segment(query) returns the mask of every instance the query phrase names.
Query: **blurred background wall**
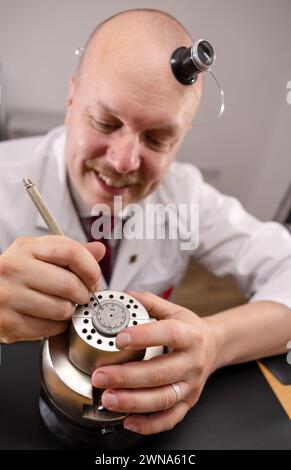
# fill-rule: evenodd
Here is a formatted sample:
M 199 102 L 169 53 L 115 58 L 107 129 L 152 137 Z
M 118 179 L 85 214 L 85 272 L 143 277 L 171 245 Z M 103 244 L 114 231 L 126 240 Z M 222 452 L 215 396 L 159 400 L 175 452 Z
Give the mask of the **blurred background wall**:
M 74 50 L 84 44 L 90 32 L 98 22 L 124 9 L 146 7 L 163 9 L 174 15 L 187 27 L 194 37 L 208 39 L 215 47 L 217 58 L 214 70 L 221 83 L 225 93 L 226 109 L 222 118 L 213 124 L 201 127 L 194 125 L 178 155 L 179 160 L 192 162 L 202 169 L 207 180 L 224 192 L 237 196 L 250 211 L 264 219 L 275 218 L 284 200 L 284 218 L 291 206 L 288 189 L 290 183 L 291 125 L 291 90 L 291 0 L 160 0 L 150 1 L 126 0 L 122 1 L 70 0 L 0 0 L 0 77 L 2 102 L 0 127 L 2 138 L 23 136 L 44 132 L 54 126 L 62 123 L 65 108 L 68 76 L 74 72 L 77 61 Z M 219 105 L 219 95 L 210 77 L 206 77 L 205 95 L 200 112 L 196 118 L 198 122 L 212 119 Z

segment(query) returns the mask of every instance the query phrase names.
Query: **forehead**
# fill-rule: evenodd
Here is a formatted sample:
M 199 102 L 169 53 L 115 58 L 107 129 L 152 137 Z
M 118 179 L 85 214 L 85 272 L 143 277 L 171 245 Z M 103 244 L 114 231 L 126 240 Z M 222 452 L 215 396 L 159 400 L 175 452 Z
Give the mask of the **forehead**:
M 86 107 L 93 113 L 113 116 L 123 121 L 127 121 L 137 127 L 166 128 L 170 131 L 176 128 L 183 127 L 188 120 L 193 108 L 193 98 L 184 94 L 178 92 L 167 83 L 160 83 L 159 80 L 155 81 L 152 77 L 143 77 L 139 80 L 129 74 L 125 77 L 120 74 L 108 74 L 104 71 L 96 77 L 87 77 L 86 83 L 82 88 L 82 101 L 86 103 Z

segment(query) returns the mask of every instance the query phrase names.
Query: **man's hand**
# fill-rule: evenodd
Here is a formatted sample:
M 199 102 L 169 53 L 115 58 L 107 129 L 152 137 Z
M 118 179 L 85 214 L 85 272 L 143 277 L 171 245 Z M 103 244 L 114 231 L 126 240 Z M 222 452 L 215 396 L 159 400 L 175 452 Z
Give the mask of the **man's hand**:
M 74 240 L 60 236 L 53 235 L 49 236 L 31 238 L 27 237 L 18 238 L 0 257 L 0 342 L 9 343 L 21 340 L 55 335 L 64 331 L 77 303 L 82 304 L 87 302 L 90 292 L 97 290 L 100 277 L 100 270 L 98 262 L 104 255 L 104 247 L 101 243 L 95 242 L 84 246 Z
M 94 386 L 107 389 L 102 396 L 102 403 L 109 410 L 134 414 L 124 420 L 124 427 L 142 434 L 152 434 L 171 429 L 181 420 L 192 406 L 197 402 L 207 378 L 213 370 L 215 351 L 213 333 L 210 325 L 191 311 L 175 304 L 162 299 L 154 294 L 129 292 L 133 296 L 143 304 L 151 317 L 155 317 L 158 321 L 132 327 L 125 330 L 117 335 L 117 346 L 121 349 L 142 349 L 152 346 L 165 345 L 168 349 L 169 353 L 144 361 L 102 367 L 96 370 L 91 378 Z M 177 383 L 181 390 L 181 396 L 177 404 L 176 392 L 169 384 Z

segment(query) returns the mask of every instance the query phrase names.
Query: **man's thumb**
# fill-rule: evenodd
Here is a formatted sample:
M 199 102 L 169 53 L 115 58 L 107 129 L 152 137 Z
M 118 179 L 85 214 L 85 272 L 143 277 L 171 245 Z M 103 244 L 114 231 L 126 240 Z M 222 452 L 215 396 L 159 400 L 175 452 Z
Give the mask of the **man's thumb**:
M 99 261 L 104 257 L 106 250 L 104 244 L 100 242 L 96 241 L 97 242 L 92 242 L 84 244 L 85 247 L 87 248 L 97 261 Z

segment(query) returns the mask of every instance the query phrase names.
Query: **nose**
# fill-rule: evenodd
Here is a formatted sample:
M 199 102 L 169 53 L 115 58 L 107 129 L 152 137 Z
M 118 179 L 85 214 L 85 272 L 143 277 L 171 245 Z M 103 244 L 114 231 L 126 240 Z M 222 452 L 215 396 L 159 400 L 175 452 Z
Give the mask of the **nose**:
M 107 155 L 107 159 L 111 166 L 119 173 L 124 174 L 129 173 L 135 171 L 139 168 L 140 164 L 139 147 L 138 142 L 138 138 L 136 135 L 127 133 L 120 133 L 119 135 L 115 135 L 113 140 L 111 144 Z

